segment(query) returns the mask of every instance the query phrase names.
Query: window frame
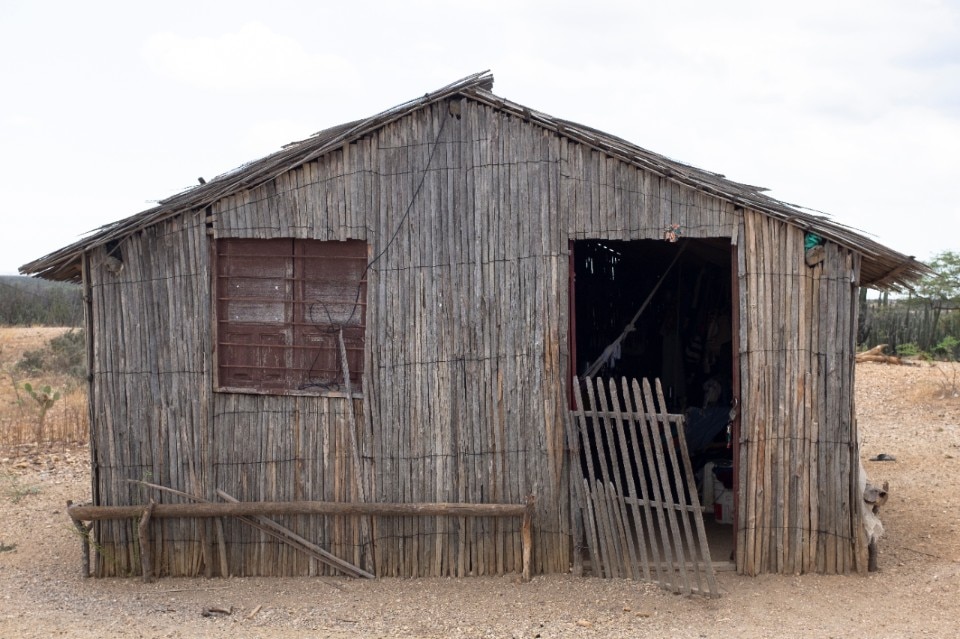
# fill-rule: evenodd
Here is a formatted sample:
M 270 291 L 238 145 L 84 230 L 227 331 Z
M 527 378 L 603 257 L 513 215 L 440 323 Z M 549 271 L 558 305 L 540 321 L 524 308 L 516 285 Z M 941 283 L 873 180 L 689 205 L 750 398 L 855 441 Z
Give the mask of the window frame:
M 311 285 L 327 285 L 343 294 L 349 291 L 353 299 L 338 298 L 329 307 L 340 307 L 344 316 L 350 308 L 349 324 L 344 326 L 344 338 L 350 364 L 352 398 L 362 398 L 366 364 L 367 267 L 369 262 L 369 246 L 364 240 L 319 240 L 300 238 L 221 238 L 211 241 L 211 311 L 213 346 L 212 368 L 215 392 L 281 396 L 285 395 L 302 396 L 348 397 L 340 373 L 339 342 L 329 322 L 310 321 L 312 303 L 307 298 Z M 264 381 L 262 377 L 245 384 L 237 384 L 223 369 L 244 367 L 226 360 L 225 349 L 230 345 L 222 331 L 233 331 L 232 336 L 247 330 L 253 335 L 258 326 L 289 333 L 286 341 L 275 346 L 274 352 L 282 352 L 286 365 L 272 369 L 282 372 L 283 381 Z M 282 320 L 267 322 L 231 321 L 225 317 L 228 304 L 249 298 L 242 295 L 231 297 L 223 293 L 228 281 L 245 280 L 253 281 L 284 280 L 286 289 L 277 299 L 283 306 Z M 260 259 L 286 261 L 284 275 L 262 276 L 227 272 L 225 262 L 237 258 L 255 261 Z M 331 351 L 337 374 L 333 379 L 323 378 L 312 384 L 295 385 L 292 380 L 298 371 L 311 370 L 322 353 L 329 362 Z M 360 277 L 346 282 L 321 276 L 331 272 L 315 266 L 312 277 L 306 265 L 313 260 L 325 261 L 336 260 L 354 261 L 355 265 L 344 267 Z M 250 349 L 262 364 L 249 367 L 262 373 L 270 368 L 262 365 L 263 356 L 271 344 L 250 344 Z M 259 254 L 244 255 L 235 251 L 246 243 L 259 244 L 265 249 Z M 316 349 L 304 345 L 305 341 L 318 341 L 322 333 L 327 344 Z M 287 243 L 291 246 L 289 252 L 270 252 L 269 245 L 279 246 Z M 265 305 L 275 303 L 268 298 L 253 301 Z M 302 362 L 314 356 L 310 370 Z M 235 342 L 238 352 L 242 352 L 243 346 Z M 334 250 L 325 255 L 324 248 Z M 297 361 L 297 351 L 303 359 Z

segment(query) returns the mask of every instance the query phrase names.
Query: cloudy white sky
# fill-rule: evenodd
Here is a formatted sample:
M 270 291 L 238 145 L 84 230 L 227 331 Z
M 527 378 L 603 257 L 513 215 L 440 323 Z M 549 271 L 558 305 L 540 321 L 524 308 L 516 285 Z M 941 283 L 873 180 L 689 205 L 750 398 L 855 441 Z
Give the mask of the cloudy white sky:
M 168 196 L 328 126 L 376 113 L 479 70 L 493 70 L 495 93 L 538 110 L 593 126 L 675 159 L 771 189 L 772 196 L 824 212 L 902 252 L 926 259 L 939 251 L 960 249 L 960 0 L 809 0 L 803 3 L 627 0 L 586 2 L 499 0 L 469 3 L 432 0 L 324 2 L 166 1 L 153 3 L 2 0 L 0 14 L 0 274 L 14 274 L 18 266 L 72 242 L 94 228 L 138 212 Z

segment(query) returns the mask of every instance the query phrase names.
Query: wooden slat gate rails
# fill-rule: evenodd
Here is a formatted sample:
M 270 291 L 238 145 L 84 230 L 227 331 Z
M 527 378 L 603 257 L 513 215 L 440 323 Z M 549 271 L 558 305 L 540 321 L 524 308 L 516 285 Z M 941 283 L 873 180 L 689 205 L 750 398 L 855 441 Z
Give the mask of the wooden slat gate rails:
M 615 380 L 609 380 L 608 393 L 603 380 L 574 378 L 576 410 L 572 410 L 568 433 L 570 448 L 574 455 L 572 483 L 582 519 L 582 528 L 575 524 L 578 545 L 585 543 L 589 549 L 593 573 L 604 577 L 654 580 L 670 591 L 719 596 L 701 511 L 685 440 L 683 415 L 668 413 L 659 380 L 652 389 L 649 380 L 621 380 L 622 401 Z

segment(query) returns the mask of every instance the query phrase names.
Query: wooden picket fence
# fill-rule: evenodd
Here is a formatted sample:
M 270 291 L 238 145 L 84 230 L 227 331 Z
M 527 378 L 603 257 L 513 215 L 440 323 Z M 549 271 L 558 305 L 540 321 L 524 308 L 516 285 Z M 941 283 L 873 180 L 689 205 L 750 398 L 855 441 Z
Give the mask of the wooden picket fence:
M 693 473 L 686 446 L 683 415 L 667 413 L 659 379 L 653 388 L 648 380 L 621 380 L 622 395 L 618 390 L 616 380 L 587 379 L 574 381 L 576 408 L 571 414 L 569 440 L 571 449 L 581 460 L 583 480 L 573 482 L 583 526 L 573 526 L 588 548 L 594 573 L 609 578 L 629 578 L 655 581 L 670 591 L 719 596 Z

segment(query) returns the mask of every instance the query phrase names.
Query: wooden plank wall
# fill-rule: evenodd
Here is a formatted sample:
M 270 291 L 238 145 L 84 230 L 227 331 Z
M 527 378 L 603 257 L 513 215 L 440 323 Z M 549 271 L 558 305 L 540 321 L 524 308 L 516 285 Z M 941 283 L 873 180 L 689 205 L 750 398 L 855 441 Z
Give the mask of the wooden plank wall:
M 836 245 L 827 243 L 825 261 L 808 268 L 803 259 L 804 232 L 747 210 L 739 252 L 741 301 L 741 419 L 740 484 L 742 488 L 738 526 L 738 571 L 749 574 L 821 572 L 842 573 L 865 570 L 860 501 L 856 496 L 858 449 L 853 397 L 856 303 L 859 258 Z
M 213 475 L 217 488 L 243 501 L 288 501 L 292 500 L 357 501 L 349 434 L 351 424 L 345 398 L 250 395 L 219 392 L 216 397 L 215 440 Z M 315 560 L 238 521 L 228 519 L 224 524 L 230 570 L 235 575 L 283 576 L 327 574 L 329 569 Z M 273 518 L 293 531 L 356 566 L 369 566 L 372 559 L 370 544 L 361 541 L 358 518 L 306 517 Z M 354 399 L 354 408 L 360 421 L 363 415 L 362 400 Z
M 665 231 L 674 224 L 679 225 L 679 235 L 689 238 L 736 238 L 738 213 L 733 204 L 677 184 L 666 178 L 644 171 L 589 147 L 569 141 L 564 138 L 561 142 L 562 169 L 562 193 L 559 212 L 569 228 L 569 239 L 599 239 L 620 240 L 663 239 Z
M 388 250 L 372 270 L 371 283 L 379 297 L 372 307 L 371 398 L 372 423 L 383 425 L 374 436 L 381 467 L 374 493 L 378 499 L 408 501 L 522 502 L 528 493 L 537 496 L 534 546 L 534 571 L 559 572 L 569 565 L 565 527 L 568 520 L 564 466 L 563 391 L 553 380 L 562 379 L 559 335 L 565 278 L 556 277 L 565 263 L 549 213 L 557 207 L 556 141 L 514 119 L 504 118 L 490 109 L 470 108 L 457 120 L 441 108 L 421 112 L 379 134 L 380 206 L 375 228 L 378 238 L 389 237 L 401 222 L 409 201 L 417 201 L 398 239 L 403 250 Z M 381 574 L 486 574 L 520 570 L 519 522 L 504 520 L 437 521 L 432 520 L 384 521 Z M 441 139 L 419 198 L 413 199 L 433 142 Z
M 833 470 L 842 479 L 856 459 L 831 444 L 856 441 L 851 413 L 835 421 L 812 418 L 825 402 L 846 406 L 832 391 L 849 387 L 853 371 L 827 345 L 849 339 L 850 319 L 842 278 L 860 265 L 833 246 L 817 276 L 800 273 L 797 232 L 686 188 L 478 103 L 462 99 L 458 118 L 442 103 L 417 111 L 338 151 L 213 205 L 210 225 L 218 237 L 291 237 L 327 240 L 360 239 L 369 242 L 367 345 L 362 399 L 220 393 L 213 390 L 209 239 L 202 211 L 163 222 L 123 242 L 125 269 L 116 275 L 104 269 L 102 249 L 91 253 L 94 352 L 94 440 L 99 500 L 104 505 L 142 503 L 145 495 L 124 480 L 144 479 L 212 499 L 219 488 L 241 499 L 351 499 L 358 493 L 350 450 L 347 402 L 353 400 L 366 498 L 390 502 L 442 501 L 522 503 L 527 493 L 536 495 L 534 571 L 566 572 L 571 564 L 569 477 L 563 425 L 568 416 L 568 242 L 572 239 L 660 239 L 671 224 L 679 224 L 682 237 L 729 237 L 741 247 L 744 376 L 744 416 L 756 433 L 742 448 L 770 497 L 741 512 L 742 540 L 755 548 L 740 559 L 742 572 L 844 567 L 854 561 L 833 536 L 773 535 L 772 530 L 824 530 L 828 522 L 848 531 L 857 501 L 824 496 L 809 504 Z M 360 522 L 293 518 L 283 524 L 346 559 L 370 567 L 379 575 L 470 575 L 520 571 L 520 521 L 386 518 L 372 522 L 372 544 L 362 538 Z M 230 572 L 239 575 L 323 574 L 327 569 L 229 521 L 224 528 Z M 163 520 L 156 561 L 162 574 L 217 573 L 214 525 Z M 99 524 L 102 555 L 97 574 L 125 574 L 137 570 L 135 532 L 121 521 Z M 813 312 L 832 314 L 831 323 L 808 321 L 799 344 L 786 344 L 773 319 L 811 317 Z M 780 461 L 803 449 L 817 455 L 817 467 L 788 468 Z M 787 436 L 785 424 L 802 410 L 803 438 Z M 803 284 L 803 296 L 782 296 L 773 274 L 784 284 Z M 771 511 L 781 495 L 792 506 L 781 515 Z M 749 319 L 763 309 L 768 319 Z
M 209 325 L 210 293 L 206 271 L 208 245 L 202 214 L 174 218 L 125 240 L 121 247 L 123 267 L 118 273 L 106 268 L 105 253 L 101 248 L 90 255 L 91 334 L 93 339 L 92 450 L 94 465 L 94 493 L 104 505 L 148 503 L 150 497 L 128 479 L 149 481 L 199 495 L 208 493 L 210 472 L 209 403 Z M 189 521 L 169 520 L 153 524 L 160 532 L 155 562 L 167 574 L 198 574 L 204 544 L 212 536 L 205 526 Z M 127 575 L 139 570 L 135 527 L 128 521 L 97 523 L 98 575 Z
M 365 239 L 371 244 L 365 372 L 361 439 L 365 492 L 372 500 L 392 502 L 440 501 L 522 503 L 528 493 L 537 497 L 533 569 L 542 572 L 563 572 L 569 567 L 568 512 L 564 439 L 566 342 L 566 233 L 551 214 L 559 208 L 559 139 L 487 108 L 470 108 L 455 119 L 444 104 L 415 113 L 342 150 L 215 207 L 217 235 L 235 237 L 309 237 L 319 239 Z M 458 575 L 512 572 L 521 569 L 520 522 L 507 519 L 384 518 L 373 522 L 375 573 L 382 575 Z M 216 438 L 240 446 L 276 424 L 301 423 L 318 443 L 331 420 L 303 419 L 302 408 L 322 400 L 300 397 L 301 415 L 292 420 L 292 399 L 216 394 Z M 274 434 L 270 453 L 262 447 L 228 455 L 238 461 L 240 475 L 261 485 L 242 498 L 294 499 L 291 482 L 275 481 L 263 488 L 263 461 L 276 458 L 305 461 L 313 442 L 298 452 L 291 437 Z M 350 460 L 326 452 L 311 491 L 351 482 Z M 359 536 L 346 521 L 341 532 L 317 531 L 320 545 L 348 545 Z M 338 414 L 337 399 L 323 399 L 324 409 L 310 408 L 318 415 Z M 236 483 L 223 461 L 217 468 L 217 483 Z M 265 410 L 284 415 L 249 422 Z M 281 221 L 280 210 L 296 211 Z M 331 452 L 340 449 L 330 435 Z
M 450 116 L 444 104 L 413 114 L 317 162 L 291 172 L 268 185 L 222 202 L 216 213 L 218 235 L 236 237 L 294 236 L 321 239 L 368 239 L 374 261 L 369 275 L 364 417 L 365 494 L 379 501 L 463 501 L 520 503 L 529 492 L 537 497 L 534 570 L 561 573 L 570 567 L 569 493 L 563 432 L 566 417 L 568 240 L 581 237 L 628 239 L 660 238 L 668 225 L 677 221 L 689 237 L 729 237 L 736 227 L 733 206 L 687 190 L 485 106 L 463 100 L 460 119 Z M 462 575 L 517 571 L 520 559 L 519 523 L 507 520 L 408 520 L 375 521 L 376 573 L 383 575 Z M 263 398 L 235 396 L 227 410 L 219 394 L 217 415 L 244 411 L 240 404 L 264 402 Z M 279 210 L 296 211 L 282 220 Z M 272 498 L 291 498 L 276 491 Z

